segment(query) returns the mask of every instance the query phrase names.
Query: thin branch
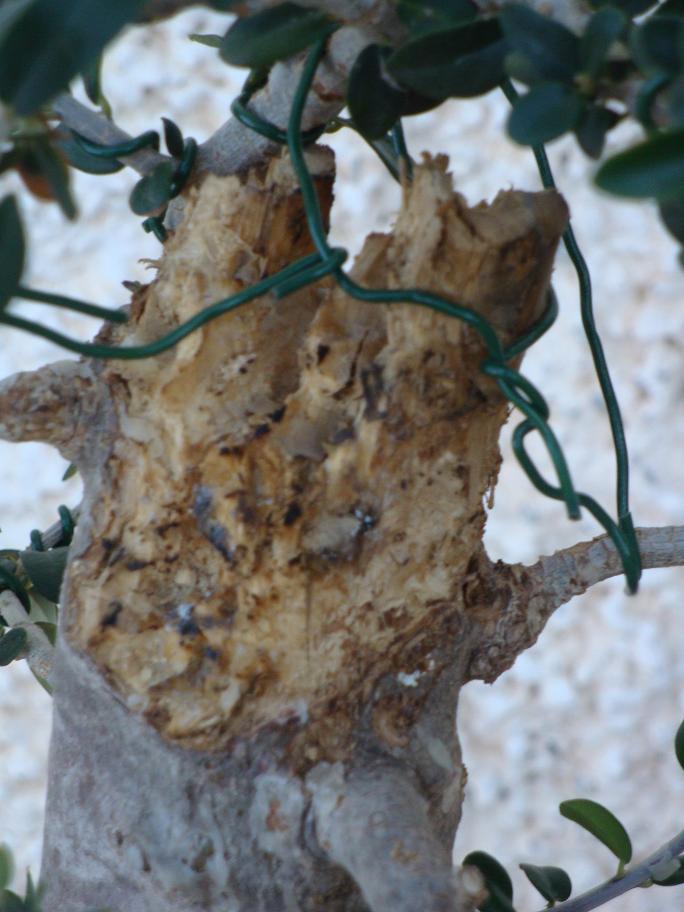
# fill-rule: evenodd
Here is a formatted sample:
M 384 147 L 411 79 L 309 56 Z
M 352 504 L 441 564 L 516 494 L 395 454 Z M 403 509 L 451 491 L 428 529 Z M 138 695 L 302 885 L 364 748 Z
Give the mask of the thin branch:
M 542 557 L 534 564 L 524 569 L 547 595 L 549 610 L 553 611 L 573 597 L 582 593 L 597 583 L 622 573 L 622 565 L 614 544 L 608 536 L 604 535 L 591 541 L 579 543 L 549 556 Z M 664 568 L 684 565 L 684 526 L 668 526 L 637 529 L 637 536 L 644 569 Z
M 44 550 L 48 550 L 56 546 L 62 541 L 64 534 L 64 530 L 61 521 L 57 521 L 47 528 L 41 535 L 41 539 Z M 75 523 L 77 523 L 80 513 L 80 505 L 69 511 Z
M 28 642 L 26 659 L 31 670 L 37 678 L 51 687 L 54 649 L 45 632 L 32 621 L 17 596 L 9 590 L 5 590 L 0 593 L 0 613 L 11 628 L 20 627 L 26 630 Z
M 489 598 L 490 608 L 485 614 L 469 670 L 469 678 L 492 681 L 511 666 L 518 655 L 534 644 L 555 610 L 601 581 L 622 574 L 622 564 L 612 540 L 605 534 L 595 539 L 583 542 L 541 558 L 533 565 L 497 563 L 482 567 L 482 573 L 488 577 L 490 588 L 498 596 Z M 669 526 L 636 529 L 644 569 L 684 566 L 684 526 Z
M 67 128 L 75 131 L 91 141 L 104 145 L 110 145 L 130 141 L 132 137 L 102 114 L 89 108 L 65 92 L 56 98 L 51 107 L 53 111 Z M 121 161 L 143 176 L 149 174 L 159 163 L 170 160 L 169 156 L 160 153 L 151 148 L 146 148 L 127 156 L 121 157 Z
M 613 878 L 572 899 L 554 906 L 554 912 L 588 912 L 605 904 L 615 898 L 651 880 L 654 876 L 659 878 L 663 876 L 660 872 L 670 862 L 678 858 L 684 851 L 684 830 L 650 855 L 642 862 L 628 870 L 619 878 Z

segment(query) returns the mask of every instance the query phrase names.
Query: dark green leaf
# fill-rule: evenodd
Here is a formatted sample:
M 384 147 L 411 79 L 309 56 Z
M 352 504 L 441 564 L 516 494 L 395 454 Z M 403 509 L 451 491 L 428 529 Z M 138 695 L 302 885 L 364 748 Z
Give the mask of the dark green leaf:
M 41 137 L 21 147 L 20 160 L 17 166 L 20 175 L 30 191 L 39 198 L 56 201 L 68 219 L 73 220 L 76 216 L 77 212 L 70 188 L 69 173 L 64 161 L 48 139 Z
M 27 912 L 26 908 L 22 899 L 15 893 L 9 890 L 5 890 L 0 893 L 0 912 Z
M 19 115 L 31 114 L 66 87 L 73 78 L 88 67 L 108 42 L 129 22 L 133 19 L 146 0 L 35 0 L 13 23 L 0 41 L 0 97 L 15 108 Z
M 593 79 L 598 77 L 604 65 L 610 50 L 626 29 L 627 20 L 623 13 L 613 7 L 604 7 L 593 15 L 586 27 L 580 41 L 579 50 L 581 70 Z
M 591 103 L 585 109 L 578 124 L 575 128 L 575 134 L 581 147 L 586 154 L 594 159 L 598 159 L 602 153 L 605 143 L 606 133 L 620 121 L 620 116 L 610 109 L 601 107 Z
M 134 187 L 129 200 L 129 204 L 133 212 L 139 215 L 145 215 L 154 212 L 164 206 L 170 198 L 173 178 L 176 166 L 173 161 L 161 162 L 149 175 L 142 178 Z
M 88 98 L 95 104 L 99 106 L 101 95 L 101 74 L 102 56 L 98 55 L 83 69 L 82 78 L 85 91 Z
M 479 904 L 477 908 L 482 912 L 513 912 L 512 900 L 513 896 L 513 886 L 510 878 L 504 867 L 493 856 L 481 851 L 476 851 L 468 854 L 463 860 L 462 864 L 476 867 L 482 874 L 489 894 L 486 900 Z
M 402 96 L 402 104 L 401 117 L 410 116 L 425 112 L 433 109 L 441 104 L 444 99 L 438 99 L 430 98 L 422 94 L 409 89 L 404 89 Z
M 26 647 L 28 638 L 26 630 L 22 627 L 13 627 L 6 631 L 0 639 L 0 666 L 7 666 L 13 661 L 23 652 Z
M 34 885 L 32 877 L 29 871 L 27 871 L 26 887 L 25 892 L 25 898 L 24 903 L 26 912 L 42 912 L 40 899 L 42 892 L 41 888 Z
M 621 9 L 625 14 L 631 17 L 640 15 L 653 7 L 657 4 L 658 0 L 609 0 L 609 4 Z
M 477 13 L 477 7 L 468 0 L 400 0 L 397 4 L 397 11 L 401 20 L 408 27 L 412 39 L 429 32 L 442 30 L 474 19 Z
M 508 132 L 512 139 L 523 145 L 534 145 L 548 142 L 574 129 L 580 120 L 584 107 L 584 101 L 573 89 L 562 83 L 546 82 L 532 87 L 528 93 L 517 100 L 508 120 Z
M 572 884 L 569 876 L 562 868 L 551 866 L 538 866 L 524 863 L 519 865 L 533 885 L 549 903 L 566 900 L 572 892 Z
M 673 81 L 668 87 L 666 93 L 667 104 L 670 117 L 670 123 L 671 127 L 684 127 L 684 74 Z
M 663 15 L 668 16 L 675 16 L 680 17 L 684 16 L 684 0 L 665 0 L 665 2 L 659 5 L 654 12 L 654 15 L 659 16 Z
M 450 29 L 425 35 L 414 40 L 409 40 L 390 56 L 386 64 L 388 72 L 403 86 L 414 90 L 430 98 L 442 100 L 448 97 L 472 97 L 486 93 L 499 84 L 504 77 L 503 61 L 508 48 L 502 37 L 498 20 L 492 18 L 480 20 Z
M 625 829 L 618 819 L 607 809 L 598 803 L 588 799 L 574 799 L 561 802 L 559 809 L 561 814 L 584 828 L 611 850 L 621 863 L 626 864 L 632 859 L 632 848 L 630 839 Z
M 55 144 L 71 166 L 86 173 L 97 174 L 101 175 L 115 173 L 124 167 L 122 163 L 115 159 L 105 158 L 91 155 L 87 152 L 72 138 L 59 138 Z
M 23 270 L 25 253 L 25 245 L 22 225 L 14 196 L 7 196 L 0 203 L 0 310 L 4 309 L 8 302 L 15 292 L 20 281 Z
M 529 86 L 544 81 L 530 61 L 525 55 L 518 51 L 513 51 L 506 54 L 504 64 L 506 73 L 510 78 Z
M 68 557 L 69 546 L 64 546 L 41 552 L 28 550 L 21 552 L 21 562 L 31 582 L 37 591 L 51 602 L 58 603 L 60 590 Z
M 164 128 L 165 143 L 170 154 L 176 158 L 181 158 L 184 151 L 184 142 L 182 132 L 175 122 L 165 117 L 162 117 Z
M 653 883 L 662 886 L 677 886 L 684 883 L 684 859 L 680 858 L 679 861 L 679 868 L 665 878 L 659 879 L 654 876 L 653 878 Z
M 630 35 L 630 46 L 634 59 L 641 70 L 647 74 L 664 73 L 674 77 L 684 71 L 684 18 L 672 16 L 651 16 L 640 27 L 633 29 Z
M 570 81 L 580 66 L 579 41 L 576 35 L 564 26 L 526 6 L 514 3 L 504 6 L 500 13 L 501 24 L 511 49 L 523 54 L 541 77 L 553 80 Z
M 383 75 L 383 49 L 372 43 L 364 49 L 353 64 L 349 77 L 347 93 L 347 102 L 350 113 L 357 128 L 368 139 L 377 139 L 385 135 L 401 115 L 404 93 L 385 79 Z
M 189 36 L 190 40 L 213 48 L 219 48 L 223 39 L 220 35 L 191 33 Z
M 13 858 L 10 850 L 5 844 L 0 844 L 0 890 L 4 890 L 8 886 L 12 879 L 14 870 Z
M 220 55 L 228 63 L 235 66 L 245 66 L 253 69 L 270 66 L 279 60 L 290 58 L 327 34 L 335 27 L 329 17 L 319 11 L 307 9 L 291 2 L 285 2 L 249 17 L 236 20 L 229 28 L 220 45 Z
M 684 722 L 682 722 L 679 727 L 675 736 L 674 744 L 676 757 L 681 767 L 684 769 Z M 679 227 L 684 235 L 684 201 L 680 207 L 679 219 L 680 219 Z
M 675 200 L 684 196 L 684 130 L 680 130 L 656 136 L 609 159 L 601 166 L 595 178 L 596 184 L 602 189 L 613 194 L 634 198 L 655 198 L 662 201 Z
M 0 5 L 0 44 L 2 43 L 4 35 L 24 11 L 34 0 L 4 0 Z

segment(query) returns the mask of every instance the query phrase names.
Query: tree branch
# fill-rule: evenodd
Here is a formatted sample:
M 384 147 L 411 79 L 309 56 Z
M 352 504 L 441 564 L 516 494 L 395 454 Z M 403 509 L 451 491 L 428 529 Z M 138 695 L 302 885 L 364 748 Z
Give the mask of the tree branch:
M 15 594 L 9 590 L 0 591 L 0 613 L 11 628 L 21 627 L 26 630 L 28 641 L 27 651 L 25 657 L 33 674 L 50 688 L 52 673 L 54 648 L 44 631 L 33 622 Z
M 642 862 L 624 873 L 620 878 L 613 878 L 572 899 L 554 906 L 554 912 L 588 912 L 605 904 L 615 898 L 647 882 L 653 878 L 663 879 L 668 876 L 667 869 L 668 863 L 675 861 L 684 851 L 684 830 L 650 855 Z
M 67 93 L 63 93 L 56 98 L 51 107 L 53 112 L 58 116 L 65 127 L 78 133 L 91 141 L 104 145 L 110 145 L 130 141 L 132 137 L 102 114 L 89 108 Z M 159 163 L 170 160 L 169 156 L 160 153 L 151 148 L 145 148 L 130 155 L 120 157 L 121 161 L 142 175 L 149 174 Z
M 483 882 L 473 871 L 458 872 L 452 864 L 450 848 L 437 838 L 428 815 L 427 802 L 417 792 L 409 776 L 396 767 L 370 763 L 345 775 L 341 764 L 318 766 L 308 775 L 307 785 L 312 791 L 316 833 L 319 844 L 331 860 L 345 868 L 357 883 L 372 912 L 469 912 L 482 897 Z
M 80 439 L 79 430 L 82 415 L 89 411 L 89 397 L 93 390 L 93 377 L 87 364 L 74 361 L 59 361 L 35 371 L 17 373 L 0 382 L 0 438 L 12 442 L 36 441 L 48 443 L 58 448 L 67 458 L 71 458 Z
M 535 643 L 554 611 L 575 596 L 580 595 L 597 583 L 622 573 L 622 564 L 612 540 L 605 534 L 590 541 L 586 541 L 541 558 L 533 565 L 496 563 L 483 568 L 491 591 L 497 596 L 489 596 L 491 606 L 482 625 L 478 646 L 474 652 L 469 671 L 470 678 L 492 681 L 511 666 L 518 655 Z M 684 525 L 636 529 L 644 570 L 684 565 Z

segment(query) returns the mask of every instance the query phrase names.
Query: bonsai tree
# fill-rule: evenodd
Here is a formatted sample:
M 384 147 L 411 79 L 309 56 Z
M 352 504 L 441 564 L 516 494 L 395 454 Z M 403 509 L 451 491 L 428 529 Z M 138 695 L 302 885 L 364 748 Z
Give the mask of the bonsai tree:
M 195 36 L 250 73 L 230 119 L 200 146 L 165 120 L 165 155 L 154 131 L 132 139 L 116 126 L 98 78 L 98 56 L 122 27 L 171 15 L 186 3 L 16 0 L 0 12 L 0 96 L 5 104 L 3 169 L 16 168 L 30 189 L 76 214 L 67 179 L 71 166 L 104 174 L 128 165 L 142 175 L 129 202 L 164 246 L 154 282 L 132 286 L 130 306 L 114 311 L 22 285 L 25 240 L 15 199 L 0 203 L 1 322 L 51 338 L 83 356 L 10 377 L 0 385 L 0 432 L 7 441 L 42 440 L 58 448 L 84 479 L 84 501 L 26 550 L 3 555 L 0 659 L 25 659 L 55 700 L 41 891 L 30 882 L 23 900 L 6 889 L 7 908 L 147 910 L 496 910 L 513 908 L 510 879 L 493 858 L 475 852 L 455 869 L 450 855 L 466 784 L 454 720 L 459 691 L 468 680 L 493 680 L 535 641 L 556 608 L 603 579 L 623 573 L 634 591 L 642 569 L 684 562 L 684 532 L 678 527 L 634 530 L 628 503 L 626 449 L 620 415 L 593 320 L 587 272 L 572 235 L 566 203 L 554 189 L 541 144 L 572 131 L 587 154 L 600 159 L 607 131 L 629 116 L 643 124 L 647 139 L 601 165 L 598 182 L 613 193 L 658 199 L 665 227 L 682 241 L 682 13 L 676 4 L 553 9 L 551 17 L 519 4 L 483 9 L 471 3 L 240 4 L 222 36 Z M 583 284 L 583 315 L 610 418 L 618 461 L 617 516 L 575 488 L 542 395 L 521 372 L 523 353 L 552 323 L 556 307 L 549 276 L 561 238 L 576 262 Z M 492 204 L 470 208 L 453 188 L 443 155 L 413 162 L 403 142 L 400 120 L 454 97 L 473 97 L 503 88 L 512 103 L 509 133 L 535 150 L 546 190 L 501 192 Z M 576 516 L 585 508 L 606 532 L 526 567 L 491 561 L 483 547 L 484 499 L 495 487 L 500 463 L 499 435 L 513 405 L 525 418 L 514 434 L 515 452 L 533 484 Z M 335 167 L 323 133 L 342 126 L 359 130 L 403 187 L 403 206 L 390 233 L 370 235 L 352 268 L 326 238 Z M 682 833 L 634 866 L 629 838 L 617 818 L 595 802 L 575 798 L 561 810 L 604 842 L 618 858 L 617 876 L 576 900 L 561 868 L 525 866 L 545 900 L 567 910 L 590 909 L 635 886 L 682 882 Z M 49 302 L 104 318 L 94 343 L 77 342 L 10 312 L 13 297 Z M 557 477 L 543 478 L 525 447 L 535 431 L 547 448 Z M 94 108 L 76 102 L 67 87 L 81 74 Z

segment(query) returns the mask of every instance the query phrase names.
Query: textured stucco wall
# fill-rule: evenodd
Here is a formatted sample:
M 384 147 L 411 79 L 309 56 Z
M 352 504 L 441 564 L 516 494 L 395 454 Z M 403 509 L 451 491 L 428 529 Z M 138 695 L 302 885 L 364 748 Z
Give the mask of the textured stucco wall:
M 637 597 L 625 597 L 621 580 L 606 583 L 561 609 L 535 647 L 492 687 L 471 684 L 461 697 L 460 724 L 470 776 L 465 817 L 457 839 L 456 858 L 477 847 L 495 854 L 513 871 L 519 861 L 563 864 L 573 876 L 578 891 L 614 871 L 611 855 L 556 812 L 559 800 L 582 796 L 604 801 L 620 815 L 633 835 L 636 853 L 651 849 L 683 826 L 684 778 L 674 761 L 670 742 L 684 711 L 684 626 L 681 622 L 684 570 L 648 572 Z M 681 452 L 684 444 L 684 275 L 676 266 L 674 245 L 666 239 L 649 207 L 604 199 L 590 185 L 591 166 L 569 140 L 550 148 L 558 182 L 571 206 L 576 230 L 593 272 L 598 320 L 623 409 L 632 458 L 633 512 L 638 525 L 684 522 Z M 104 83 L 119 122 L 132 133 L 158 125 L 162 113 L 177 119 L 186 133 L 203 140 L 224 118 L 244 76 L 223 66 L 213 51 L 187 41 L 189 32 L 223 31 L 226 19 L 196 9 L 162 26 L 128 33 L 108 55 Z M 120 280 L 145 277 L 145 259 L 158 256 L 159 244 L 141 231 L 125 200 L 136 178 L 126 171 L 107 179 L 80 175 L 75 185 L 83 216 L 75 225 L 66 224 L 54 207 L 39 205 L 22 193 L 22 208 L 31 229 L 30 284 L 115 306 L 128 300 Z M 612 509 L 614 475 L 610 436 L 581 327 L 574 276 L 564 252 L 558 258 L 556 285 L 562 307 L 559 322 L 528 358 L 523 369 L 546 394 L 577 485 Z M 38 865 L 50 701 L 22 666 L 0 671 L 0 840 L 12 845 L 20 868 Z M 457 187 L 473 202 L 511 186 L 532 190 L 539 184 L 531 155 L 504 137 L 505 101 L 492 97 L 449 105 L 406 124 L 410 149 L 448 152 Z M 599 531 L 590 519 L 569 524 L 561 507 L 538 496 L 508 453 L 486 537 L 492 557 L 528 561 Z M 24 547 L 30 529 L 53 523 L 58 503 L 78 503 L 78 480 L 61 484 L 64 462 L 44 446 L 1 444 L 0 547 Z M 399 190 L 357 138 L 340 132 L 330 139 L 338 154 L 339 182 L 333 217 L 334 239 L 356 252 L 364 232 L 387 225 L 399 204 Z M 0 330 L 0 376 L 66 356 L 48 343 L 10 330 Z M 673 892 L 636 891 L 612 904 L 614 912 L 655 912 L 680 898 Z M 52 315 L 49 308 L 34 305 L 20 310 L 48 319 L 84 338 L 95 329 L 91 320 Z M 520 909 L 540 908 L 544 903 L 515 875 Z M 1 178 L 2 195 L 16 188 L 12 178 Z M 611 140 L 615 147 L 627 141 L 629 130 Z

